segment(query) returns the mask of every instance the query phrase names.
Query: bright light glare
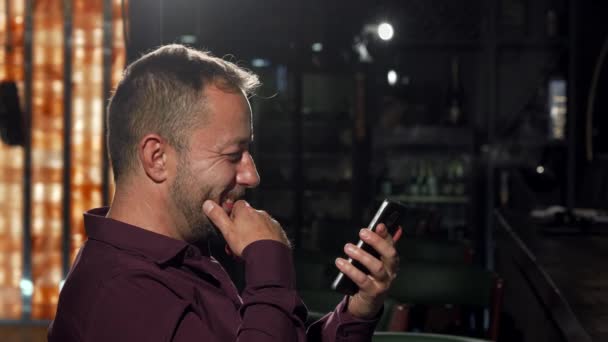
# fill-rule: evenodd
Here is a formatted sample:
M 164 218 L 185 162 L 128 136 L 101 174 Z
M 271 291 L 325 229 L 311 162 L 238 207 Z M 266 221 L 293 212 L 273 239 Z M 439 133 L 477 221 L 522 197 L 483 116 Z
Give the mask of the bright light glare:
M 186 44 L 195 44 L 197 41 L 197 37 L 194 35 L 183 35 L 180 37 L 181 43 Z
M 312 51 L 317 52 L 321 52 L 323 49 L 323 44 L 319 42 L 315 42 L 317 43 L 312 44 Z
M 391 24 L 384 22 L 378 26 L 378 36 L 383 40 L 387 41 L 393 38 L 394 32 L 394 30 Z
M 257 68 L 261 68 L 270 66 L 270 61 L 266 59 L 260 58 L 256 58 L 251 61 L 252 66 Z
M 539 174 L 543 174 L 545 170 L 544 167 L 539 165 L 538 167 L 537 165 L 536 172 Z
M 33 284 L 31 280 L 27 279 L 22 279 L 20 283 L 20 287 L 23 295 L 30 297 L 33 293 Z
M 387 78 L 389 85 L 393 86 L 394 85 L 396 84 L 398 79 L 398 75 L 396 71 L 394 70 L 390 70 L 387 74 Z

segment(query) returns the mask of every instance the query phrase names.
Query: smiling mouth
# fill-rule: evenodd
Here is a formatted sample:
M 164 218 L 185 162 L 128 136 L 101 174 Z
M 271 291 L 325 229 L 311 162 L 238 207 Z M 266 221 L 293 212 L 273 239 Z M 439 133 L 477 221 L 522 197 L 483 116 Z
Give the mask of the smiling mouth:
M 232 211 L 234 204 L 234 200 L 232 199 L 226 199 L 226 200 L 222 202 L 222 207 L 227 214 L 230 215 Z
M 235 188 L 222 194 L 219 199 L 219 203 L 228 216 L 230 216 L 234 207 L 235 203 L 239 200 L 245 197 L 244 189 Z

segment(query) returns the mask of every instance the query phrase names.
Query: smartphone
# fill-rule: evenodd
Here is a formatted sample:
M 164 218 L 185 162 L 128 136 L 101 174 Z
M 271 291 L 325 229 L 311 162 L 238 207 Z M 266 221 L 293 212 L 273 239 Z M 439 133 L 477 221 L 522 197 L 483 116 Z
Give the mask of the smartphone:
M 374 232 L 380 223 L 384 223 L 391 235 L 394 235 L 398 227 L 401 220 L 405 215 L 409 208 L 402 204 L 393 200 L 385 199 L 382 203 L 367 228 Z M 358 290 L 358 286 L 347 276 L 341 272 L 340 272 L 331 285 L 331 289 L 347 295 L 354 295 Z M 357 246 L 377 258 L 379 258 L 379 254 L 374 248 L 360 240 L 358 241 Z M 357 261 L 349 257 L 348 262 L 363 272 L 369 274 L 367 268 Z

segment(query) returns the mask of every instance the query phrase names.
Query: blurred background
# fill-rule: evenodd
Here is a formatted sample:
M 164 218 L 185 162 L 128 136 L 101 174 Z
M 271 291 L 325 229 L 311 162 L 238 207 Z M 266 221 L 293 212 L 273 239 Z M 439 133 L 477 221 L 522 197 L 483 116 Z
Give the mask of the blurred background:
M 404 331 L 403 340 L 415 332 L 467 336 L 503 341 L 608 341 L 608 279 L 601 266 L 608 258 L 608 177 L 608 118 L 606 111 L 608 28 L 604 19 L 608 4 L 587 0 L 385 0 L 372 2 L 359 0 L 224 0 L 0 0 L 0 8 L 0 256 L 0 340 L 5 341 L 44 341 L 44 331 L 54 316 L 59 292 L 75 254 L 86 239 L 81 215 L 86 209 L 110 204 L 114 187 L 105 148 L 104 106 L 125 65 L 153 47 L 176 42 L 211 51 L 259 74 L 264 85 L 253 99 L 255 142 L 251 148 L 263 182 L 247 196 L 254 206 L 268 211 L 283 225 L 295 247 L 300 289 L 312 313 L 324 313 L 335 298 L 326 291 L 336 273 L 330 262 L 370 219 L 383 198 L 395 199 L 412 207 L 400 246 L 402 274 L 378 330 Z M 218 255 L 239 285 L 243 267 Z

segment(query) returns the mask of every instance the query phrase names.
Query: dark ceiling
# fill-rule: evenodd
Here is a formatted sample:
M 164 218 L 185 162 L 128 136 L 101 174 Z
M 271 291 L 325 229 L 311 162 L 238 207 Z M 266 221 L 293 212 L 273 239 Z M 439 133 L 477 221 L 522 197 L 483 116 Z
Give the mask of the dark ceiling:
M 337 1 L 309 0 L 304 1 L 266 0 L 229 0 L 219 1 L 173 0 L 156 1 L 142 0 L 131 0 L 129 3 L 132 49 L 141 52 L 163 43 L 179 41 L 179 37 L 190 35 L 196 37 L 196 46 L 209 49 L 220 55 L 230 53 L 242 58 L 255 57 L 262 53 L 270 57 L 287 57 L 289 48 L 309 45 L 315 42 L 321 42 L 336 47 L 350 47 L 355 34 L 361 30 L 363 21 L 373 20 L 374 13 L 383 11 L 381 5 L 361 0 Z

